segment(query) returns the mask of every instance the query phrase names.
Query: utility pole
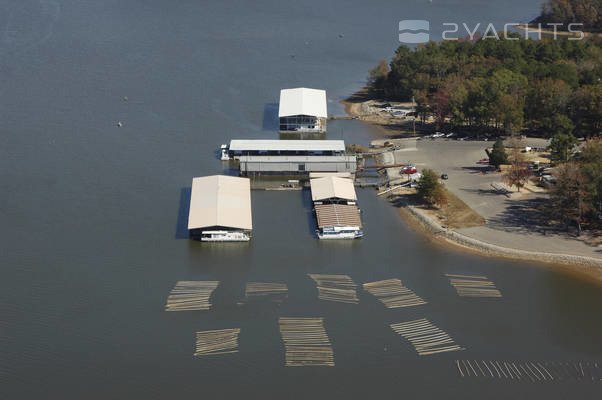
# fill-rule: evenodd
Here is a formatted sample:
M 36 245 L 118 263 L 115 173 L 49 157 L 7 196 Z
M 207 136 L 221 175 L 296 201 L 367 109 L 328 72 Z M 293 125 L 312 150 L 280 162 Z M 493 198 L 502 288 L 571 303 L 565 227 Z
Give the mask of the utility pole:
M 413 123 L 413 136 L 416 136 L 415 125 L 416 117 L 417 117 L 415 104 L 414 97 L 415 96 L 412 96 L 413 114 L 414 114 Z

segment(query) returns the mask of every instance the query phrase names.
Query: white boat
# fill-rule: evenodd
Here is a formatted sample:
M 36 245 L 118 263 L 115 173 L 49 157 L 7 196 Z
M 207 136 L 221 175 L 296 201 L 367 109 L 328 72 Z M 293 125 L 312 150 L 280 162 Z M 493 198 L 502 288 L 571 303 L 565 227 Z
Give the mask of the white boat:
M 221 147 L 221 155 L 220 159 L 223 161 L 227 161 L 231 159 L 230 158 L 228 152 L 228 147 L 226 144 L 222 144 Z
M 354 239 L 363 237 L 363 231 L 358 227 L 345 226 L 341 227 L 325 227 L 321 230 L 317 230 L 317 235 L 319 239 L 329 240 L 338 239 Z
M 212 242 L 246 242 L 250 240 L 250 236 L 243 232 L 235 231 L 236 232 L 226 231 L 203 231 L 201 234 L 201 241 Z

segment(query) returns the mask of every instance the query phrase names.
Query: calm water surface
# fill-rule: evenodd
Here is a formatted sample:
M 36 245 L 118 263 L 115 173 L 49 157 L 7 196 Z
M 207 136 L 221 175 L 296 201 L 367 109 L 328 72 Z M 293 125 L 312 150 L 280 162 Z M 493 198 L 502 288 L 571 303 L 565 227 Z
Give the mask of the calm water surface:
M 497 23 L 525 21 L 538 12 L 539 0 L 495 2 L 446 0 L 422 1 L 247 2 L 130 0 L 0 0 L 0 268 L 0 399 L 90 399 L 243 398 L 600 398 L 602 385 L 584 382 L 533 384 L 460 379 L 453 363 L 454 358 L 562 361 L 602 359 L 601 289 L 575 278 L 529 264 L 483 258 L 434 247 L 402 223 L 395 210 L 368 190 L 358 190 L 367 235 L 360 242 L 320 243 L 314 237 L 308 192 L 253 192 L 254 239 L 250 244 L 204 245 L 181 238 L 186 193 L 192 177 L 222 172 L 213 150 L 231 138 L 276 138 L 273 116 L 280 88 L 302 86 L 327 89 L 330 113 L 341 114 L 340 99 L 362 86 L 367 70 L 381 58 L 390 57 L 397 46 L 397 22 L 402 19 L 429 19 L 434 34 L 442 22 Z M 425 306 L 390 311 L 362 292 L 359 306 L 320 302 L 308 272 L 343 273 L 360 282 L 397 277 L 430 303 Z M 277 325 L 278 316 L 323 316 L 335 351 L 336 368 L 286 368 Z M 421 358 L 388 327 L 388 323 L 427 317 L 468 350 Z M 164 313 L 165 298 L 177 280 L 221 280 L 211 312 Z M 192 357 L 195 331 L 241 326 L 240 354 L 200 359 Z M 503 300 L 468 301 L 457 296 L 442 274 L 447 272 L 487 274 L 505 294 Z M 290 298 L 279 307 L 268 304 L 239 306 L 246 281 L 286 282 Z M 373 128 L 350 120 L 330 123 L 329 137 L 364 143 L 378 134 Z

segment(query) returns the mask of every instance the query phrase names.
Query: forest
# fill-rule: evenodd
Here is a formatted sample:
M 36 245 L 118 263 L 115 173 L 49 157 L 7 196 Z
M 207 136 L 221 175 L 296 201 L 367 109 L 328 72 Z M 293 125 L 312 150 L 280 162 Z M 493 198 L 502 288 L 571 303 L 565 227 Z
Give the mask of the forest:
M 583 40 L 570 40 L 566 37 L 539 40 L 525 39 L 522 35 L 510 33 L 498 39 L 476 37 L 472 40 L 430 42 L 412 49 L 404 45 L 398 47 L 390 63 L 383 60 L 369 73 L 369 83 L 374 97 L 400 101 L 415 100 L 417 113 L 423 118 L 433 115 L 440 129 L 462 128 L 509 134 L 522 132 L 550 138 L 559 135 L 574 137 L 595 137 L 600 135 L 602 119 L 602 40 L 592 36 Z

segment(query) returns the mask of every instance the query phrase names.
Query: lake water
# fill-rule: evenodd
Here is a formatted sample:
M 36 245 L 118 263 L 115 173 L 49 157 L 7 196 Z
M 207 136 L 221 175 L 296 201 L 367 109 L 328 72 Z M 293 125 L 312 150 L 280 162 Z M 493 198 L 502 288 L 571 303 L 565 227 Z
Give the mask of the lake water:
M 214 150 L 232 138 L 277 138 L 273 116 L 281 88 L 303 86 L 327 89 L 330 114 L 344 113 L 338 101 L 362 86 L 368 70 L 382 58 L 389 58 L 398 45 L 398 20 L 430 19 L 432 33 L 440 32 L 442 22 L 497 23 L 527 21 L 539 11 L 539 0 L 505 2 L 444 0 L 422 1 L 245 2 L 132 0 L 0 0 L 0 247 L 2 275 L 0 282 L 0 399 L 56 399 L 329 398 L 600 398 L 602 382 L 518 382 L 496 379 L 460 379 L 453 359 L 591 362 L 602 359 L 601 289 L 557 270 L 530 264 L 469 255 L 435 246 L 409 228 L 390 205 L 366 188 L 358 191 L 366 231 L 363 241 L 324 244 L 315 239 L 308 192 L 252 192 L 254 238 L 250 244 L 206 245 L 181 238 L 186 196 L 192 177 L 223 172 Z M 319 301 L 310 272 L 349 274 L 358 283 L 397 277 L 430 303 L 424 306 L 389 310 L 364 291 L 357 306 Z M 276 319 L 280 316 L 323 316 L 335 353 L 335 368 L 286 368 Z M 468 350 L 421 357 L 387 324 L 426 317 Z M 167 295 L 177 280 L 220 280 L 211 311 L 168 313 L 163 311 Z M 200 358 L 192 357 L 196 330 L 242 327 L 238 354 Z M 487 274 L 504 294 L 502 300 L 469 300 L 458 297 L 443 273 Z M 246 281 L 285 282 L 290 296 L 280 307 L 268 303 L 240 306 Z M 331 121 L 328 137 L 363 143 L 379 134 L 372 127 L 354 121 Z

